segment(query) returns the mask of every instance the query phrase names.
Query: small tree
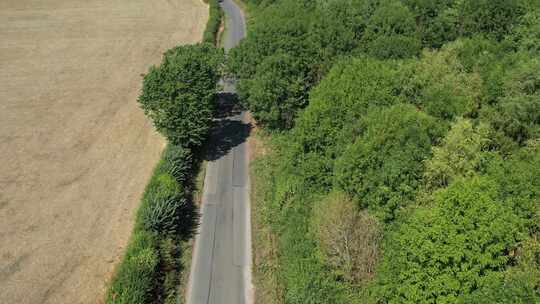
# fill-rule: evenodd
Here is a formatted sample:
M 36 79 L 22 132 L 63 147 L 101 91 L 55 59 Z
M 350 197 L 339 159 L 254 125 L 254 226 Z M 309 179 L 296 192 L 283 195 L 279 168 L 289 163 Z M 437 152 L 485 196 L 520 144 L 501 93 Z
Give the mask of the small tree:
M 424 174 L 424 178 L 427 190 L 434 190 L 446 186 L 457 177 L 468 177 L 474 175 L 488 158 L 485 151 L 489 143 L 489 130 L 486 125 L 482 124 L 475 128 L 469 119 L 460 119 L 453 124 L 451 129 L 444 139 L 442 145 L 437 147 L 432 147 L 433 157 L 426 162 L 426 170 Z
M 149 73 L 144 76 L 142 92 L 138 100 L 143 110 L 152 120 L 157 130 L 161 133 L 173 144 L 185 147 L 194 147 L 201 145 L 209 129 L 215 105 L 217 84 L 220 76 L 219 69 L 223 59 L 223 52 L 208 44 L 197 44 L 176 47 L 167 51 L 164 55 L 161 65 L 151 67 Z
M 315 205 L 311 228 L 317 240 L 324 259 L 340 276 L 353 283 L 362 283 L 369 279 L 373 276 L 379 253 L 378 248 L 382 235 L 377 220 L 369 215 L 366 211 L 360 211 L 356 205 L 343 193 L 335 192 L 330 195 Z

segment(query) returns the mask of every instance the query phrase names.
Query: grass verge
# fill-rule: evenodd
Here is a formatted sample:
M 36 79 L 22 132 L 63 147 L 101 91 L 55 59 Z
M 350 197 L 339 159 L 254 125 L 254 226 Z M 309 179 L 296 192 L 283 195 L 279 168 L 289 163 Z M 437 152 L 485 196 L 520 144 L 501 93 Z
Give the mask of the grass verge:
M 256 129 L 251 135 L 250 146 L 252 160 L 250 164 L 252 213 L 251 214 L 252 230 L 253 274 L 253 282 L 255 286 L 255 302 L 259 304 L 282 304 L 282 289 L 279 283 L 278 272 L 279 263 L 278 258 L 277 237 L 271 228 L 269 218 L 268 199 L 273 189 L 273 181 L 267 177 L 273 176 L 272 171 L 274 167 L 271 160 L 272 154 L 264 143 L 268 139 Z

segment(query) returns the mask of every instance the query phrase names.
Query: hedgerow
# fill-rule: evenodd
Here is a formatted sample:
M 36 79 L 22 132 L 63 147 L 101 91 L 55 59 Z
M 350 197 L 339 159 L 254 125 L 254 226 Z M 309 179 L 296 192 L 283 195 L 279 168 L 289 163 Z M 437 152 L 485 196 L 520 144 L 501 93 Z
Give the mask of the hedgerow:
M 177 287 L 180 276 L 178 274 L 179 268 L 178 261 L 181 253 L 177 247 L 180 241 L 190 237 L 196 224 L 197 216 L 196 209 L 190 198 L 191 194 L 184 189 L 190 188 L 179 184 L 174 177 L 163 168 L 180 164 L 163 165 L 171 159 L 164 159 L 158 164 L 141 200 L 142 202 L 136 214 L 136 224 L 131 238 L 121 263 L 118 267 L 107 296 L 107 303 L 175 303 L 166 300 L 178 297 L 176 288 L 164 287 L 172 285 Z M 164 156 L 172 150 L 178 150 L 169 147 L 163 152 Z M 169 282 L 174 277 L 174 283 Z M 186 176 L 191 173 L 185 171 Z
M 209 15 L 205 30 L 203 36 L 203 42 L 210 43 L 215 45 L 217 44 L 218 34 L 220 27 L 222 23 L 223 13 L 218 0 L 205 0 L 209 6 Z

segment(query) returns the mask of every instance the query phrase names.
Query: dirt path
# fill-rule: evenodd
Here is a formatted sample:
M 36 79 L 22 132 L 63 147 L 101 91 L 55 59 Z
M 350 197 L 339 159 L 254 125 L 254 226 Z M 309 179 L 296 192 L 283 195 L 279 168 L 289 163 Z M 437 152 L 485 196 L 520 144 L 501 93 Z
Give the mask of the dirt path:
M 141 77 L 151 63 L 158 63 L 163 51 L 179 43 L 199 41 L 207 19 L 207 7 L 199 0 L 5 0 L 0 2 L 0 293 L 0 303 L 94 303 L 102 301 L 106 283 L 122 253 L 131 232 L 133 215 L 139 198 L 164 145 L 163 139 L 155 133 L 136 103 Z

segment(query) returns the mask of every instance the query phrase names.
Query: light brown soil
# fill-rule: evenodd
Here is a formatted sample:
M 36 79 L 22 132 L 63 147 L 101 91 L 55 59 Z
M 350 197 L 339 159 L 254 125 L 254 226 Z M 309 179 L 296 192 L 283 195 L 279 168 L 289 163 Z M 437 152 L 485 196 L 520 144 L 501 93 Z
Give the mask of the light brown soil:
M 160 61 L 162 52 L 175 45 L 199 40 L 208 17 L 207 6 L 198 0 L 2 0 L 0 7 L 0 303 L 100 303 L 103 299 L 107 282 L 122 254 L 131 233 L 134 213 L 145 185 L 164 145 L 164 141 L 153 129 L 136 103 L 141 81 L 140 74 L 146 72 L 149 65 Z

